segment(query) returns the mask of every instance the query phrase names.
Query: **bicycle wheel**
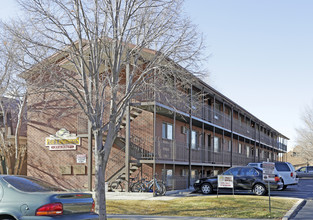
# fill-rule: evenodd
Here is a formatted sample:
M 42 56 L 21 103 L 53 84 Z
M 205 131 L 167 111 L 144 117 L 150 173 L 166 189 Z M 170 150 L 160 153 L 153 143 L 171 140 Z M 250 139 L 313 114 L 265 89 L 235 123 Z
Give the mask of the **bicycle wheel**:
M 116 181 L 115 181 L 111 183 L 111 191 L 118 192 L 123 192 L 123 188 L 120 182 Z
M 157 181 L 156 191 L 156 195 L 162 195 L 162 196 L 166 194 L 166 185 L 162 182 L 164 181 Z
M 161 195 L 165 195 L 167 190 L 166 189 L 166 185 L 162 182 L 160 182 L 158 183 L 162 190 L 162 191 Z
M 134 184 L 131 189 L 132 192 L 143 192 L 144 191 L 143 184 L 139 182 L 138 182 Z
M 160 182 L 156 182 L 155 189 L 155 195 L 158 196 L 165 195 L 166 191 L 165 185 L 164 184 Z

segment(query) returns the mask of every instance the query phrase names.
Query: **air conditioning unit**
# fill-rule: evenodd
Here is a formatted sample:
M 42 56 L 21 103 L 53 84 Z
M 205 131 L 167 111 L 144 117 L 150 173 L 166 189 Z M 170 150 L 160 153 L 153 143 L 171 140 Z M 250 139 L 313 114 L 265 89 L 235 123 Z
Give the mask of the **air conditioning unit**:
M 185 126 L 181 126 L 181 132 L 182 134 L 186 134 L 187 132 L 187 128 Z

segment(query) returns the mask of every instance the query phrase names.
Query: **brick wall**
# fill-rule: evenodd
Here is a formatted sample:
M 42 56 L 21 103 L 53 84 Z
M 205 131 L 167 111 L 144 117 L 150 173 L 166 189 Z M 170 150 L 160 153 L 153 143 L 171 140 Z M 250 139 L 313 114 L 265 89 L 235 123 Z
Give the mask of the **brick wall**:
M 66 188 L 79 189 L 86 188 L 87 186 L 86 164 L 77 164 L 76 159 L 77 155 L 82 154 L 87 154 L 87 139 L 82 138 L 80 146 L 79 144 L 76 150 L 51 151 L 45 144 L 45 138 L 51 135 L 55 135 L 57 131 L 63 128 L 67 129 L 71 134 L 76 134 L 77 130 L 77 117 L 78 113 L 76 104 L 68 99 L 59 95 L 48 93 L 50 94 L 34 95 L 30 95 L 28 105 L 29 105 L 28 124 L 27 126 L 28 132 L 27 142 L 28 146 L 28 163 L 27 168 L 29 176 L 34 176 L 55 184 Z

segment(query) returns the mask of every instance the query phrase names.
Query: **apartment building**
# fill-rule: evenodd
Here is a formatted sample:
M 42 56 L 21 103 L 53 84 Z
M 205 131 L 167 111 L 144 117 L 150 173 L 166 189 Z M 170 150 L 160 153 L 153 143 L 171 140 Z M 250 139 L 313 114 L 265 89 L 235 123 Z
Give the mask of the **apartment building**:
M 232 166 L 245 165 L 250 162 L 271 161 L 282 160 L 282 156 L 287 150 L 287 142 L 288 138 L 201 80 L 194 77 L 187 87 L 174 89 L 180 98 L 166 91 L 156 90 L 149 86 L 143 86 L 133 96 L 129 106 L 129 112 L 126 116 L 112 150 L 106 172 L 106 179 L 108 183 L 120 178 L 136 177 L 150 179 L 154 176 L 164 181 L 169 189 L 182 189 L 191 186 L 194 180 L 202 176 L 215 175 Z M 68 97 L 56 93 L 31 93 L 28 100 L 29 109 L 32 111 L 27 126 L 28 161 L 27 166 L 28 175 L 36 176 L 68 188 L 85 189 L 90 187 L 89 178 L 91 174 L 88 170 L 88 152 L 88 120 L 80 110 L 79 106 Z
M 282 160 L 283 156 L 287 149 L 287 142 L 288 138 L 274 129 L 204 82 L 199 79 L 185 92 L 186 102 L 173 104 L 170 97 L 165 98 L 166 94 L 157 95 L 149 89 L 143 89 L 131 102 L 130 137 L 130 167 L 134 166 L 135 170 L 139 165 L 140 175 L 150 179 L 154 175 L 164 180 L 170 189 L 177 189 L 186 188 L 194 182 L 199 177 L 215 175 L 230 167 L 244 165 L 250 162 L 275 161 Z M 118 163 L 110 164 L 108 180 L 112 180 L 126 172 L 124 167 L 125 163 L 123 159 Z M 120 158 L 120 153 L 117 149 L 124 149 L 123 141 L 125 137 L 122 133 L 116 142 L 116 151 L 111 158 Z M 131 177 L 135 177 L 138 172 L 134 172 Z

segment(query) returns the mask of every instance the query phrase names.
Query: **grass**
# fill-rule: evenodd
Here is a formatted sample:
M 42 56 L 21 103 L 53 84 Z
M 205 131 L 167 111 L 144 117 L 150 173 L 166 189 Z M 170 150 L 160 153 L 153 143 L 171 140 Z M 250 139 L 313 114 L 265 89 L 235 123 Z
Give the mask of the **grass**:
M 185 197 L 166 201 L 156 200 L 151 201 L 129 200 L 107 200 L 107 214 L 141 215 L 174 216 L 214 217 L 219 218 L 269 218 L 278 219 L 282 218 L 285 214 L 298 200 L 296 199 L 271 198 L 271 215 L 269 212 L 269 202 L 268 197 L 244 196 L 221 196 L 217 197 L 213 196 Z

